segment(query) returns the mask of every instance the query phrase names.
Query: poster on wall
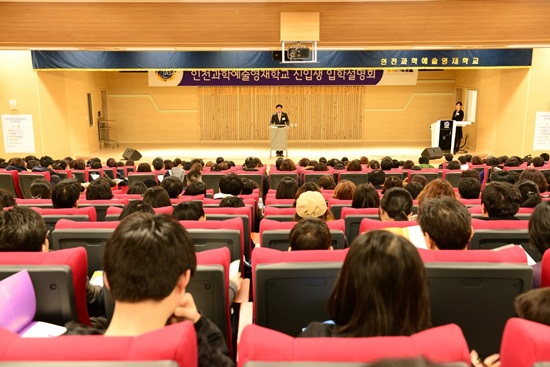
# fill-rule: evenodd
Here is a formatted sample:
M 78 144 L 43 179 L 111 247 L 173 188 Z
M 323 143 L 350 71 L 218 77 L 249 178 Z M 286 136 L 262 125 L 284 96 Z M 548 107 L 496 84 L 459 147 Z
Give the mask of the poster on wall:
M 5 153 L 35 153 L 35 146 L 32 115 L 6 115 L 2 114 L 2 119 Z
M 534 136 L 533 150 L 550 150 L 550 112 L 537 112 L 536 115 L 535 131 Z

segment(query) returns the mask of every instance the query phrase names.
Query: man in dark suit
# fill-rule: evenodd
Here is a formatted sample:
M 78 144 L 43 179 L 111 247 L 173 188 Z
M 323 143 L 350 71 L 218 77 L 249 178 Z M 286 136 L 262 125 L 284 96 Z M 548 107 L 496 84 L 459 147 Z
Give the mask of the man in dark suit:
M 272 115 L 272 120 L 271 118 L 270 124 L 275 125 L 284 125 L 289 126 L 289 120 L 288 115 L 284 112 L 282 110 L 283 106 L 281 104 L 277 104 L 279 105 L 276 105 L 276 110 L 277 112 Z M 283 151 L 276 151 L 276 155 L 278 156 L 282 156 L 283 155 Z

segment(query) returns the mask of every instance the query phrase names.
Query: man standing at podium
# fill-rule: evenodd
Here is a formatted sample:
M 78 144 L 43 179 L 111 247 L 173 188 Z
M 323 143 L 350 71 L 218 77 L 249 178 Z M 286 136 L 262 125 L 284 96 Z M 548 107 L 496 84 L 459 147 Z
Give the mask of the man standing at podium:
M 462 102 L 457 102 L 455 106 L 455 111 L 453 111 L 452 120 L 457 121 L 463 121 L 464 117 L 464 112 L 462 109 Z M 458 152 L 460 147 L 460 143 L 462 139 L 462 127 L 456 126 L 454 153 Z
M 283 106 L 281 104 L 277 104 L 276 107 L 276 113 L 273 114 L 270 123 L 272 125 L 286 126 L 288 127 L 289 126 L 289 122 L 288 115 L 284 112 L 282 110 Z M 276 151 L 276 155 L 278 156 L 282 156 L 283 155 L 283 151 Z

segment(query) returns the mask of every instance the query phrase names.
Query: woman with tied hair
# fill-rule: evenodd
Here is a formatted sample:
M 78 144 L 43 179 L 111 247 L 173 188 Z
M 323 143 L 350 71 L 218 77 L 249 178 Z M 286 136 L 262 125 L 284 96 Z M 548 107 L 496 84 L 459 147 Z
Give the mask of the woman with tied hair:
M 419 207 L 420 207 L 423 201 L 427 199 L 438 198 L 445 196 L 448 196 L 456 200 L 456 195 L 453 187 L 448 181 L 440 179 L 435 179 L 428 183 L 423 190 L 418 196 L 417 199 Z
M 526 169 L 520 174 L 519 178 L 520 182 L 522 180 L 529 180 L 534 182 L 537 186 L 539 190 L 539 193 L 543 193 L 547 191 L 548 189 L 548 183 L 545 176 L 544 175 L 540 170 L 536 169 Z
M 300 336 L 305 337 L 364 337 L 387 336 L 409 336 L 431 327 L 430 304 L 426 271 L 417 249 L 405 238 L 384 230 L 368 231 L 356 238 L 351 245 L 328 302 L 328 312 L 335 325 L 312 322 Z
M 412 215 L 413 201 L 411 194 L 406 189 L 395 187 L 388 190 L 382 198 L 380 205 L 380 217 L 381 221 L 408 221 Z
M 385 181 L 382 189 L 381 194 L 384 194 L 389 189 L 394 187 L 398 187 L 403 188 L 403 182 L 399 177 L 393 176 L 389 176 Z
M 356 186 L 353 182 L 346 180 L 341 180 L 336 186 L 334 190 L 333 197 L 333 198 L 341 200 L 352 200 L 355 192 Z
M 542 200 L 539 190 L 537 186 L 533 181 L 527 180 L 522 180 L 515 184 L 519 190 L 521 194 L 522 198 L 522 202 L 520 206 L 521 207 L 529 208 L 533 208 L 537 206 Z

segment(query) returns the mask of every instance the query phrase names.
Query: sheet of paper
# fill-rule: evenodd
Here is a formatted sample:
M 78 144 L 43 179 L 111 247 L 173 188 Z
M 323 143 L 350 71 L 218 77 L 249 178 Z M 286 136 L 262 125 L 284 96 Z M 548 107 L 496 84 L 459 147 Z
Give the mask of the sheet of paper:
M 34 323 L 28 328 L 22 332 L 21 337 L 26 338 L 35 338 L 52 337 L 56 337 L 63 334 L 68 330 L 64 327 L 49 323 L 39 321 L 39 322 Z
M 90 284 L 98 286 L 103 287 L 104 283 L 103 282 L 103 271 L 99 271 L 99 270 L 93 273 L 92 277 L 89 282 L 90 282 Z

